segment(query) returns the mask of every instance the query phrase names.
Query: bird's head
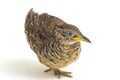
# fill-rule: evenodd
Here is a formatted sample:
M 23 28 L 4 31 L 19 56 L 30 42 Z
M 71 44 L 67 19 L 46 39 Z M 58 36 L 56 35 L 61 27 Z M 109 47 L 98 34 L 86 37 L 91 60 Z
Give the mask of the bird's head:
M 91 41 L 80 32 L 78 28 L 72 25 L 66 24 L 62 25 L 58 26 L 60 27 L 56 27 L 58 28 L 58 32 L 57 37 L 64 41 L 65 43 L 69 44 L 73 44 L 77 42 L 83 41 L 91 43 Z

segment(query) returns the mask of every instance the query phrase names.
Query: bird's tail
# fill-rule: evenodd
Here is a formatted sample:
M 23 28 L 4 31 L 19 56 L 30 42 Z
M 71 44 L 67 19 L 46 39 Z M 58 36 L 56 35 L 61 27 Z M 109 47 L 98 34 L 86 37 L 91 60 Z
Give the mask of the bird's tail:
M 27 15 L 25 21 L 25 27 L 29 27 L 27 26 L 30 25 L 33 21 L 35 16 L 38 15 L 38 14 L 33 11 L 33 7 L 32 10 L 31 8 Z

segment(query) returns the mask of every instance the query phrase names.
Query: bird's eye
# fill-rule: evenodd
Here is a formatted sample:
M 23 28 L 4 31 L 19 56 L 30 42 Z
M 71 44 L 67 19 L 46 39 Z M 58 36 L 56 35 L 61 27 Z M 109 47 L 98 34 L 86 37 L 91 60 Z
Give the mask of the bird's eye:
M 74 34 L 72 32 L 68 32 L 68 35 L 71 36 Z

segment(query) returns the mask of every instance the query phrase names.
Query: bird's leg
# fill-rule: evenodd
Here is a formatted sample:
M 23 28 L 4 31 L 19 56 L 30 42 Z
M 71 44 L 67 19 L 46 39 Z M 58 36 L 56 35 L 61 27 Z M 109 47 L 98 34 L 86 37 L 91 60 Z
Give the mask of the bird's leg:
M 60 79 L 61 76 L 72 77 L 70 74 L 72 73 L 70 72 L 62 71 L 58 69 L 53 69 L 55 75 Z
M 48 72 L 52 70 L 54 71 L 54 75 L 55 75 L 60 79 L 61 76 L 71 77 L 69 78 L 73 77 L 71 75 L 70 76 L 71 72 L 62 71 L 58 69 L 54 69 L 50 68 L 46 70 L 43 72 Z

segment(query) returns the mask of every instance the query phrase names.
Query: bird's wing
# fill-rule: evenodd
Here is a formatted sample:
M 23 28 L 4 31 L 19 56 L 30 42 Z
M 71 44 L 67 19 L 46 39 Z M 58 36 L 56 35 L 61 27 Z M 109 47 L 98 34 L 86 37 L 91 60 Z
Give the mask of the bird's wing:
M 35 13 L 32 9 L 28 12 L 25 22 L 25 32 L 27 36 L 28 39 L 27 39 L 30 45 L 32 45 L 33 48 L 34 44 L 37 48 L 38 46 L 41 47 L 55 40 L 56 37 L 54 35 L 54 30 L 55 30 L 57 25 L 60 25 L 64 23 L 65 22 L 61 20 L 56 17 L 48 15 L 47 13 L 44 13 L 40 15 L 37 13 Z

